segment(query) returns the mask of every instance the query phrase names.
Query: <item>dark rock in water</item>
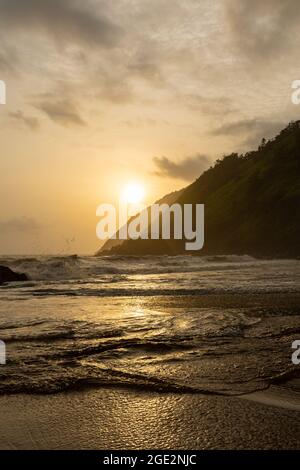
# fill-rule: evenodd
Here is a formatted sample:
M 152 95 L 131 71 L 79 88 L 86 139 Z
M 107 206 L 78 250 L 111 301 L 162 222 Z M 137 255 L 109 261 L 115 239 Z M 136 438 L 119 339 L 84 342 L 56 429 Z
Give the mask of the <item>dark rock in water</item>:
M 4 266 L 0 266 L 0 285 L 7 282 L 23 281 L 27 281 L 28 279 L 27 275 L 22 273 L 17 273 L 13 271 L 8 267 Z

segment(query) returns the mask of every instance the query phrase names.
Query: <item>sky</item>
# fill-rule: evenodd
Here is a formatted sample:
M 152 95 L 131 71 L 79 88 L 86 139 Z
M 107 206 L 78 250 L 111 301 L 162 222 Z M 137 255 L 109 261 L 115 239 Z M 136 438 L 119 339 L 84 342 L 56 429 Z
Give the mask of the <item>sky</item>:
M 299 108 L 291 103 L 291 83 L 300 78 L 299 57 L 300 35 L 300 3 L 294 0 L 159 0 L 0 0 L 0 80 L 6 81 L 6 105 L 0 105 L 0 254 L 49 254 L 94 253 L 101 243 L 96 237 L 96 208 L 103 203 L 117 204 L 124 186 L 134 180 L 145 187 L 147 205 L 168 193 L 186 186 L 195 179 L 217 159 L 231 152 L 243 152 L 257 148 L 262 138 L 271 138 L 290 121 L 299 118 Z

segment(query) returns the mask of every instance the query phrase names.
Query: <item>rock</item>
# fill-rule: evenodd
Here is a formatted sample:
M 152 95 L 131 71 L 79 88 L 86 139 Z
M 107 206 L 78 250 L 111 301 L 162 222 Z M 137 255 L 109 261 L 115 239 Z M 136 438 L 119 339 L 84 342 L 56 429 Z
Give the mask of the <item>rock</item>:
M 4 266 L 0 266 L 0 285 L 7 282 L 25 281 L 29 279 L 28 278 L 26 274 L 22 273 L 17 273 L 13 271 L 8 267 Z

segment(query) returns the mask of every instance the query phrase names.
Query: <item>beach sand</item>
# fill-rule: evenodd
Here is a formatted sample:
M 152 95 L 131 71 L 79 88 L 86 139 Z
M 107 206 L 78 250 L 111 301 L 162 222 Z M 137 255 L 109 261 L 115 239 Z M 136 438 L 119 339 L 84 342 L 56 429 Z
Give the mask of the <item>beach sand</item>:
M 289 389 L 283 384 L 247 396 L 237 397 L 182 393 L 161 393 L 132 388 L 100 387 L 71 390 L 55 394 L 35 394 L 4 395 L 0 397 L 1 420 L 0 429 L 0 449 L 151 449 L 197 449 L 201 450 L 216 449 L 298 449 L 300 445 L 300 397 L 294 402 L 295 394 L 289 398 Z M 262 315 L 267 315 L 270 310 L 278 309 L 288 315 L 297 315 L 299 311 L 300 297 L 299 293 L 279 294 L 274 293 L 267 295 L 258 294 L 190 296 L 174 297 L 147 297 L 138 299 L 139 304 L 144 308 L 168 310 L 197 307 L 214 307 L 218 308 L 231 307 L 248 307 L 256 312 L 258 307 L 262 309 Z M 119 299 L 121 311 L 125 306 L 135 306 L 137 300 L 131 298 Z M 101 299 L 102 304 L 105 308 L 105 299 Z
M 207 396 L 190 394 L 183 395 L 151 393 L 125 389 L 104 388 L 104 389 L 77 391 L 52 395 L 20 395 L 4 396 L 0 398 L 1 417 L 0 444 L 1 449 L 166 449 L 298 449 L 300 440 L 300 412 L 279 407 L 253 402 L 243 398 Z M 268 403 L 268 391 L 253 397 L 256 400 L 263 397 Z

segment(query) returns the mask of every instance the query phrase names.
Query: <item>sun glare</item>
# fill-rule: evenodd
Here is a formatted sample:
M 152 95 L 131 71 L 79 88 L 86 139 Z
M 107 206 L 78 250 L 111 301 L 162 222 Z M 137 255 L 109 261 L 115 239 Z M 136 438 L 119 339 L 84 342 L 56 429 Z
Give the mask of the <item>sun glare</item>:
M 145 196 L 145 190 L 142 184 L 138 183 L 129 183 L 123 190 L 121 195 L 122 201 L 128 204 L 138 204 L 142 202 Z

